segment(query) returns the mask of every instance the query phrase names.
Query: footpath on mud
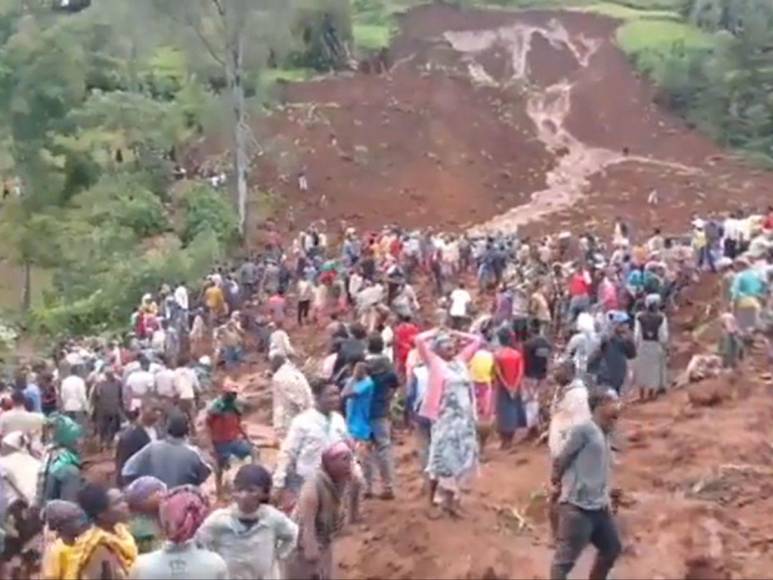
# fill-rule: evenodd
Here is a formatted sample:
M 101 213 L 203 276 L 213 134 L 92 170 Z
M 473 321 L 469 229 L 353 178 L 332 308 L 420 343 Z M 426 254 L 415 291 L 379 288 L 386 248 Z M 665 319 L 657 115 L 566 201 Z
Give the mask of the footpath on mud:
M 612 40 L 616 22 L 595 15 L 567 12 L 462 11 L 442 4 L 406 13 L 391 52 L 393 67 L 389 74 L 336 77 L 286 86 L 283 107 L 258 128 L 274 145 L 273 154 L 258 158 L 254 185 L 277 194 L 290 231 L 319 219 L 373 230 L 387 223 L 444 230 L 520 228 L 527 233 L 592 230 L 601 236 L 610 233 L 615 216 L 625 216 L 644 237 L 656 225 L 666 233 L 680 233 L 693 215 L 764 205 L 773 184 L 773 175 L 746 166 L 653 104 L 653 88 L 637 76 Z M 619 428 L 629 443 L 614 470 L 625 499 L 620 519 L 626 549 L 614 577 L 767 577 L 773 564 L 773 478 L 764 475 L 773 458 L 768 427 L 773 419 L 770 373 L 761 358 L 754 353 L 736 384 L 713 386 L 724 393 L 711 407 L 695 407 L 683 389 L 649 405 L 628 408 Z M 398 437 L 399 501 L 366 504 L 365 523 L 350 531 L 338 551 L 341 574 L 353 578 L 468 578 L 545 577 L 552 550 L 544 510 L 548 462 L 546 449 L 526 444 L 511 454 L 492 450 L 474 490 L 464 503 L 469 516 L 460 523 L 428 519 L 412 442 Z M 681 311 L 673 323 L 676 336 L 672 363 L 684 366 L 692 352 L 713 348 L 716 283 L 691 289 L 696 307 Z M 309 178 L 310 192 L 298 192 L 295 174 L 301 167 Z M 266 422 L 267 392 L 256 392 L 260 423 Z M 659 192 L 660 205 L 648 206 L 645 200 L 653 189 Z M 252 374 L 253 390 L 261 389 L 257 370 Z M 574 572 L 576 577 L 587 575 L 587 563 Z

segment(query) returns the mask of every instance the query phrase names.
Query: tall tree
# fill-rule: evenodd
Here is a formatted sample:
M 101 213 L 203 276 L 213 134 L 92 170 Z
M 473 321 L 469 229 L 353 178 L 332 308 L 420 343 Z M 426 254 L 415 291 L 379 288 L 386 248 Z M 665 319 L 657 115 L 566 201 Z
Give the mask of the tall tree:
M 211 62 L 218 67 L 225 81 L 230 101 L 233 144 L 233 166 L 232 179 L 234 198 L 239 218 L 239 231 L 243 237 L 247 222 L 248 200 L 248 181 L 251 137 L 247 114 L 245 86 L 248 71 L 253 74 L 265 67 L 272 54 L 288 47 L 292 22 L 293 2 L 289 0 L 187 0 L 183 2 L 168 2 L 164 0 L 154 0 L 157 9 L 186 30 L 194 39 L 198 49 L 191 54 L 200 54 L 203 47 Z

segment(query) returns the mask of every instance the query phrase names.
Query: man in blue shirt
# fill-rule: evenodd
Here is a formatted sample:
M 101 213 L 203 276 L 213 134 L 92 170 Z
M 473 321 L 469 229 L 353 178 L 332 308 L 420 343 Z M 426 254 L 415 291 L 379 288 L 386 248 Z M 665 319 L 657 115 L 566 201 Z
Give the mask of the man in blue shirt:
M 366 482 L 366 488 L 365 497 L 371 495 L 373 467 L 374 461 L 378 466 L 384 489 L 380 497 L 386 500 L 394 499 L 394 466 L 392 454 L 390 411 L 392 397 L 399 385 L 398 377 L 393 365 L 387 356 L 383 355 L 384 343 L 380 333 L 373 333 L 368 338 L 368 353 L 365 360 L 366 369 L 374 384 L 370 412 L 373 448 L 364 464 L 364 474 Z

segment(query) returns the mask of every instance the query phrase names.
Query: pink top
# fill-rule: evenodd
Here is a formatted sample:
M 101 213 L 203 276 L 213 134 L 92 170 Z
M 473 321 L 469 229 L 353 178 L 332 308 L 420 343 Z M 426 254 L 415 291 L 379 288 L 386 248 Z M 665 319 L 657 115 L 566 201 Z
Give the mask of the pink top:
M 445 368 L 447 362 L 435 353 L 427 343 L 437 334 L 437 330 L 430 330 L 416 336 L 416 346 L 420 355 L 429 368 L 429 380 L 428 389 L 420 412 L 421 416 L 433 421 L 438 418 L 444 386 Z M 453 334 L 470 340 L 470 343 L 455 358 L 466 365 L 479 348 L 483 339 L 476 335 L 457 332 Z

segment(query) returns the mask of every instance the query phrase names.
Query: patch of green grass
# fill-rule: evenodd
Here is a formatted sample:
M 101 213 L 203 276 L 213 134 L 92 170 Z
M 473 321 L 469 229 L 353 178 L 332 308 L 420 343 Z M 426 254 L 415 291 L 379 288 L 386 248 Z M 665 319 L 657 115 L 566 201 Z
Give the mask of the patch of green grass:
M 627 22 L 617 30 L 617 42 L 626 53 L 634 54 L 649 50 L 668 51 L 674 44 L 682 44 L 687 49 L 705 49 L 713 47 L 714 41 L 712 36 L 689 24 L 667 20 L 640 19 Z
M 675 50 L 685 51 L 706 50 L 711 50 L 715 43 L 715 37 L 689 24 L 669 20 L 640 19 L 630 20 L 618 28 L 616 36 L 617 42 L 620 47 L 634 62 L 639 70 L 649 75 L 657 82 L 662 78 L 665 63 L 669 54 Z
M 611 2 L 600 2 L 574 8 L 574 10 L 586 12 L 590 12 L 615 18 L 622 20 L 647 19 L 678 20 L 680 17 L 678 13 L 673 11 L 657 9 L 655 10 L 636 8 Z
M 375 51 L 389 46 L 393 32 L 393 27 L 390 25 L 374 24 L 354 23 L 353 30 L 354 43 L 356 47 L 361 49 Z

